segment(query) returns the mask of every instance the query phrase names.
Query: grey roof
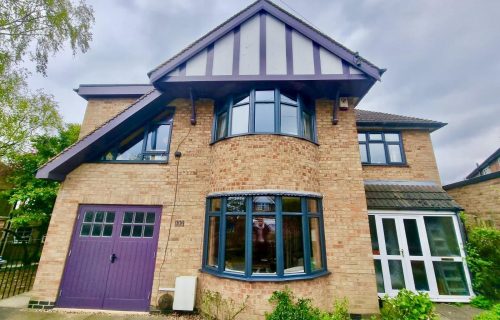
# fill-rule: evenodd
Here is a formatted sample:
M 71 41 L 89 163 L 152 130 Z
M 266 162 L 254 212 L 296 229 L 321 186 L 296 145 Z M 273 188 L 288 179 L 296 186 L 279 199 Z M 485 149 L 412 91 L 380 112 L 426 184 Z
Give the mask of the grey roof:
M 491 155 L 469 174 L 466 178 L 467 179 L 473 178 L 475 176 L 480 173 L 480 171 L 487 167 L 494 161 L 498 158 L 500 157 L 500 148 L 499 148 Z
M 383 128 L 406 129 L 425 129 L 432 132 L 446 125 L 446 123 L 430 120 L 400 115 L 356 109 L 356 123 L 358 127 L 375 128 Z
M 373 183 L 365 184 L 365 190 L 368 209 L 391 210 L 422 210 L 453 211 L 461 210 L 460 205 L 453 200 L 442 188 L 436 185 L 420 185 L 398 184 L 377 184 Z
M 443 189 L 448 190 L 452 190 L 452 189 L 474 184 L 483 182 L 495 179 L 498 179 L 498 184 L 500 184 L 500 171 L 499 171 L 488 174 L 472 178 L 453 183 L 443 186 Z
M 105 97 L 116 98 L 127 97 L 134 98 L 138 98 L 149 92 L 155 88 L 149 84 L 82 84 L 74 90 L 78 95 L 87 100 L 90 98 L 101 98 Z

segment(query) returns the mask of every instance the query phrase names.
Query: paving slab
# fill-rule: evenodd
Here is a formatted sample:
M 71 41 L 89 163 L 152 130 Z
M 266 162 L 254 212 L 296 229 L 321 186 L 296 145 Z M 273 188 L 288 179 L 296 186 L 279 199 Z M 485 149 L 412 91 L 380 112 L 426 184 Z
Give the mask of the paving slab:
M 0 308 L 25 308 L 27 307 L 30 300 L 30 294 L 31 293 L 28 292 L 21 294 L 4 299 L 0 300 Z
M 441 320 L 472 320 L 474 316 L 484 311 L 484 310 L 479 309 L 466 304 L 458 305 L 454 305 L 443 303 L 436 303 L 435 306 L 436 311 L 440 317 Z

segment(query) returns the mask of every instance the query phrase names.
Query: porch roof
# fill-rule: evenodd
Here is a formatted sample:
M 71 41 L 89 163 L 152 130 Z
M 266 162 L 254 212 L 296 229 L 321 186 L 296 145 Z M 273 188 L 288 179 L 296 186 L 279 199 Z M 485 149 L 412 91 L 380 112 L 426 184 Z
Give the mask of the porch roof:
M 367 204 L 369 210 L 377 209 L 388 210 L 425 210 L 448 211 L 458 211 L 462 209 L 459 204 L 454 201 L 440 186 L 433 184 L 397 184 L 370 182 L 365 182 L 365 189 Z

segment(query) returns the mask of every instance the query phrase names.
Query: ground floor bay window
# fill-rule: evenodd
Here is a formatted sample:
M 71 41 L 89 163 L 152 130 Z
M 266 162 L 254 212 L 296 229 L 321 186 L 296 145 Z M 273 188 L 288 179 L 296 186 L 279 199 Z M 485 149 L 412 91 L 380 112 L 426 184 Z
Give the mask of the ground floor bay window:
M 323 222 L 320 198 L 311 196 L 299 195 L 256 194 L 246 195 L 236 194 L 217 197 L 210 197 L 207 201 L 207 212 L 205 230 L 205 241 L 203 265 L 203 270 L 209 273 L 224 277 L 252 280 L 270 280 L 275 281 L 291 279 L 316 277 L 327 273 L 325 255 Z
M 434 301 L 453 302 L 468 302 L 473 294 L 466 264 L 462 238 L 456 214 L 452 212 L 435 212 L 369 211 L 369 221 L 373 254 L 379 295 L 395 296 L 400 289 L 406 288 L 410 290 L 427 292 Z

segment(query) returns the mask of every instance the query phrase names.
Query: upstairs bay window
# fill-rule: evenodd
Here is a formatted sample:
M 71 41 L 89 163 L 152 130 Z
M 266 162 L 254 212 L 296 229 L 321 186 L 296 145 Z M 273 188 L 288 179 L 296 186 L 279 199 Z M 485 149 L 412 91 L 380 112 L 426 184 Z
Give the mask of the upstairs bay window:
M 406 163 L 402 141 L 401 134 L 397 132 L 358 132 L 358 140 L 361 160 L 363 164 L 388 165 L 401 165 Z
M 224 106 L 216 111 L 213 140 L 216 141 L 229 136 L 234 136 L 248 134 L 281 134 L 298 136 L 315 142 L 315 119 L 313 110 L 307 107 L 301 97 L 296 94 L 288 94 L 276 89 L 274 90 L 253 90 L 244 95 L 231 97 Z
M 100 158 L 100 161 L 123 162 L 166 162 L 168 157 L 173 117 L 172 112 L 164 112 L 147 124 L 120 141 Z
M 205 232 L 205 242 L 203 270 L 213 274 L 231 278 L 242 278 L 248 280 L 266 280 L 308 278 L 322 275 L 326 273 L 323 223 L 320 199 L 311 197 L 299 196 L 289 196 L 268 194 L 254 195 L 240 195 L 236 194 L 227 196 L 208 199 Z

